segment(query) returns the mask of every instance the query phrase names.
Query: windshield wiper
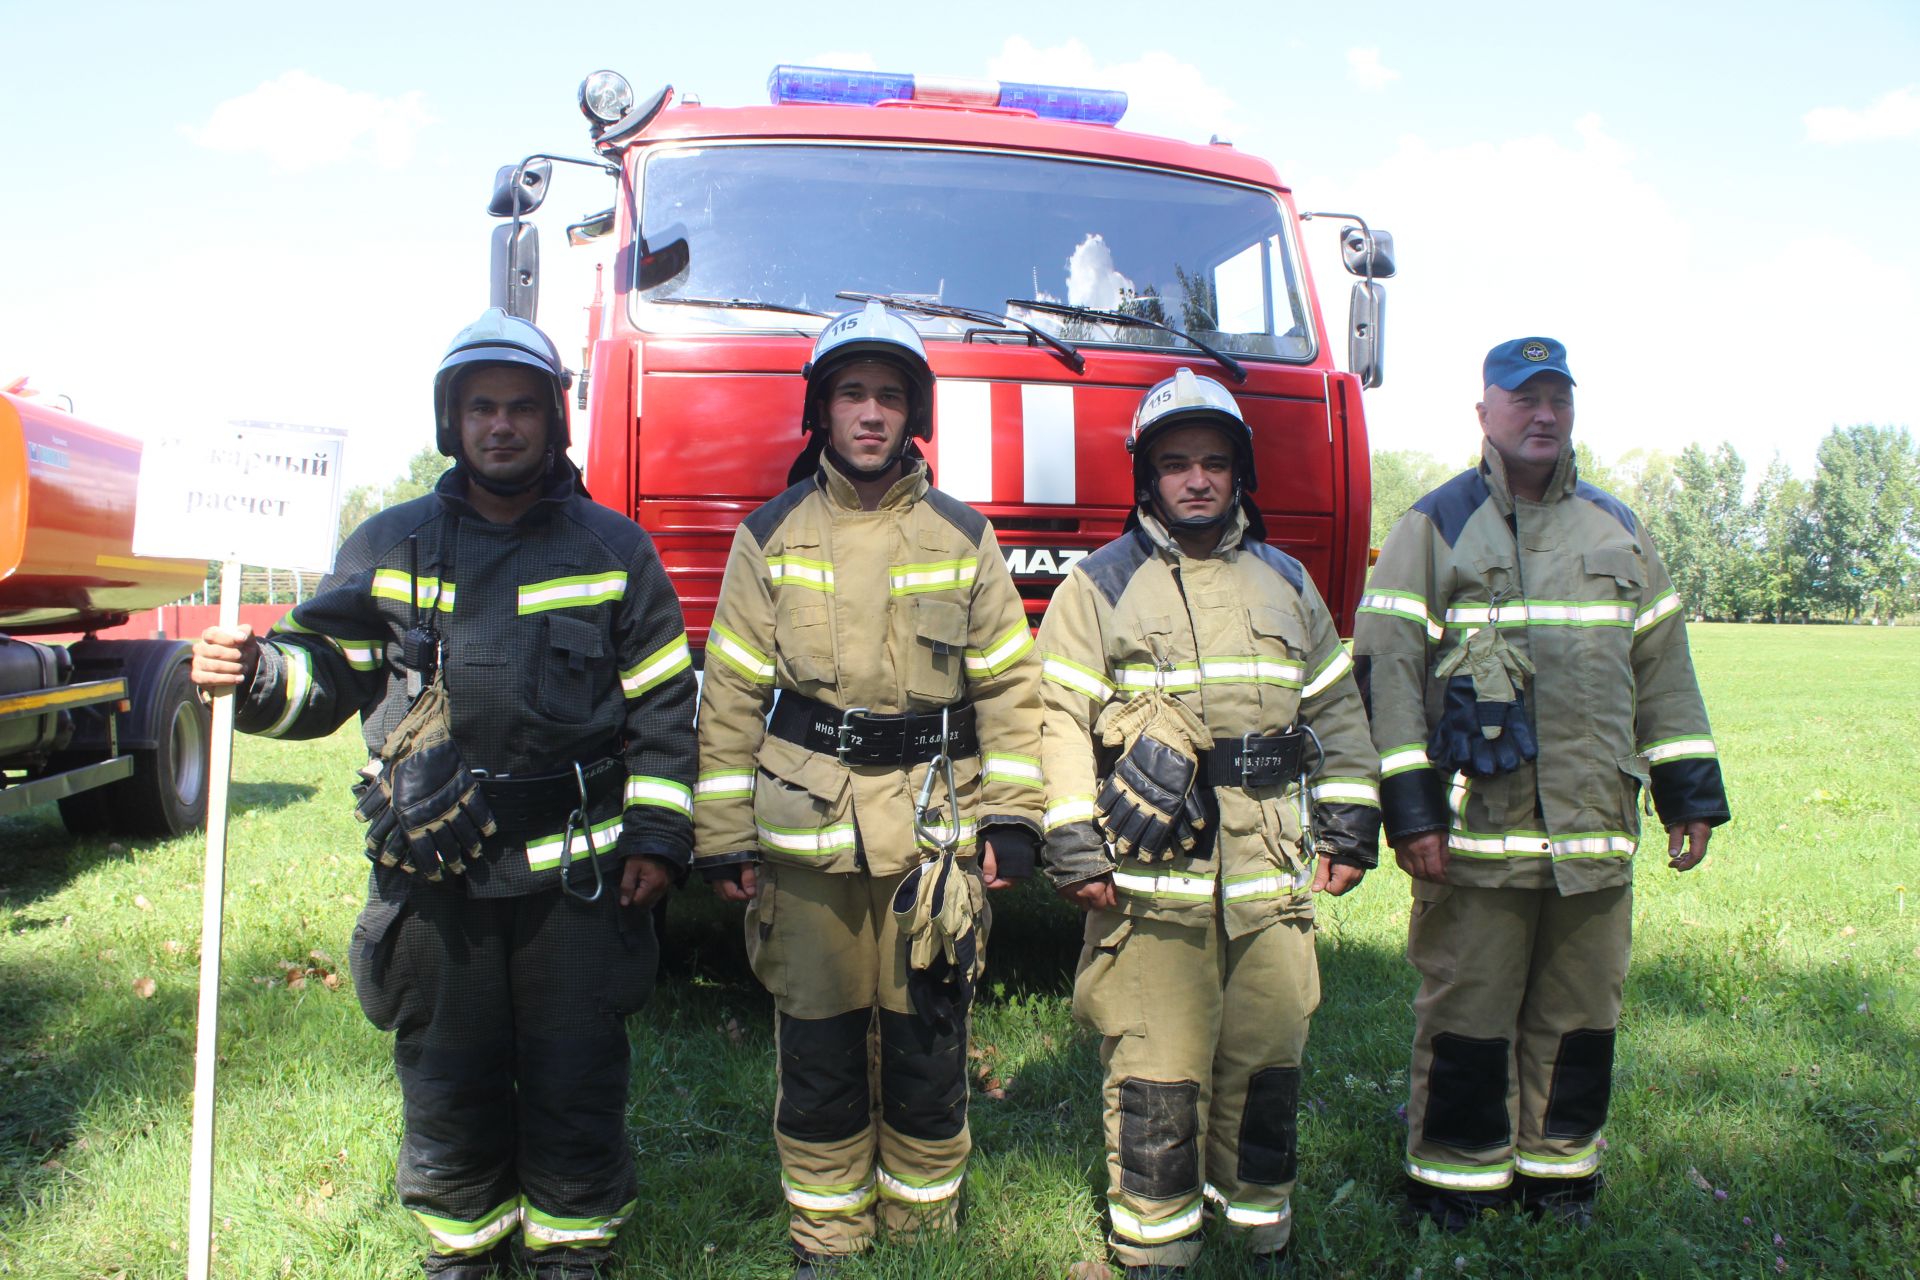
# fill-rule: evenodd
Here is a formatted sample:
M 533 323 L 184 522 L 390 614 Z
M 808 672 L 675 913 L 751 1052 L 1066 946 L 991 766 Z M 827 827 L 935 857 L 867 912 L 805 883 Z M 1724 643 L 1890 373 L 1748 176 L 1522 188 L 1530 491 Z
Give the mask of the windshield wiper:
M 671 296 L 644 299 L 649 303 L 661 305 L 680 305 L 767 311 L 810 316 L 823 319 L 831 318 L 830 313 L 793 305 L 750 299 L 722 299 L 687 296 Z
M 881 294 L 856 291 L 841 291 L 836 296 L 850 301 L 863 302 L 877 301 L 896 310 L 936 317 L 953 318 L 1004 329 L 1008 324 L 1018 325 L 1050 348 L 1077 374 L 1085 371 L 1085 359 L 1072 345 L 1024 320 L 1000 313 L 933 301 L 910 294 Z
M 1024 299 L 1009 299 L 1007 305 L 1070 317 L 1157 329 L 1186 341 L 1226 369 L 1237 383 L 1244 383 L 1248 376 L 1240 362 L 1174 326 L 1146 317 L 1122 312 L 1044 301 Z

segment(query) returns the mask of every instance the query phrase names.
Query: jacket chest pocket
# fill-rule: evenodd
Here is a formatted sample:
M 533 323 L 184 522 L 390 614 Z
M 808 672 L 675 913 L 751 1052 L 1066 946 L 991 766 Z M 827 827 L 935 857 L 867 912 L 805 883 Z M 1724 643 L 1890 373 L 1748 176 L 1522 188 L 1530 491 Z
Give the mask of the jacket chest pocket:
M 1297 714 L 1302 688 L 1311 679 L 1309 642 L 1304 624 L 1293 611 L 1270 605 L 1254 605 L 1247 609 L 1248 629 L 1253 641 L 1251 678 L 1258 688 L 1261 723 L 1256 727 L 1271 732 L 1291 725 Z
M 536 668 L 538 685 L 536 703 L 542 714 L 560 723 L 582 724 L 592 718 L 597 684 L 605 670 L 606 643 L 601 629 L 579 619 L 556 613 L 545 616 L 541 658 Z
M 791 686 L 810 696 L 833 684 L 834 666 L 831 610 L 824 604 L 777 601 L 778 619 L 776 629 L 776 661 Z
M 1585 675 L 1591 687 L 1622 690 L 1631 689 L 1632 647 L 1635 623 L 1646 576 L 1635 548 L 1628 546 L 1596 547 L 1582 555 L 1582 598 L 1592 602 L 1581 607 L 1584 615 L 1582 631 Z
M 969 632 L 967 608 L 955 601 L 920 598 L 914 601 L 912 620 L 912 650 L 907 659 L 907 685 L 909 693 L 917 699 L 943 704 L 957 701 L 965 688 L 965 649 Z

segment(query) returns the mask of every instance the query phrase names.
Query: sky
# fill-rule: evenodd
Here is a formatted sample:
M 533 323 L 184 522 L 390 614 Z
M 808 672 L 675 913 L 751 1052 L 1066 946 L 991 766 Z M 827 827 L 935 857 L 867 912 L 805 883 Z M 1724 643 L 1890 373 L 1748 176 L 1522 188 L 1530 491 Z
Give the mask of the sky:
M 762 103 L 771 66 L 794 62 L 1125 88 L 1132 100 L 1122 128 L 1202 142 L 1216 135 L 1273 162 L 1303 208 L 1356 212 L 1395 235 L 1400 272 L 1387 286 L 1385 384 L 1365 396 L 1373 445 L 1464 459 L 1476 449 L 1481 357 L 1495 342 L 1533 333 L 1562 339 L 1579 385 L 1576 435 L 1609 461 L 1630 450 L 1733 443 L 1757 473 L 1776 451 L 1803 477 L 1829 428 L 1858 422 L 1920 427 L 1920 235 L 1920 2 L 1571 4 L 1273 3 L 1172 14 L 1163 4 L 844 8 L 737 0 L 724 6 L 444 4 L 0 3 L 0 43 L 14 52 L 1 83 L 0 378 L 69 397 L 80 415 L 139 436 L 238 418 L 346 428 L 348 482 L 383 483 L 432 437 L 431 374 L 450 337 L 487 304 L 488 197 L 495 168 L 536 150 L 590 154 L 574 93 L 589 70 L 620 69 L 643 95 L 665 82 L 714 106 Z M 576 364 L 593 256 L 564 248 L 563 224 L 611 202 L 607 179 L 562 169 L 542 214 L 543 324 Z M 1340 333 L 1351 279 L 1338 268 L 1334 228 L 1317 222 L 1303 231 L 1328 327 Z

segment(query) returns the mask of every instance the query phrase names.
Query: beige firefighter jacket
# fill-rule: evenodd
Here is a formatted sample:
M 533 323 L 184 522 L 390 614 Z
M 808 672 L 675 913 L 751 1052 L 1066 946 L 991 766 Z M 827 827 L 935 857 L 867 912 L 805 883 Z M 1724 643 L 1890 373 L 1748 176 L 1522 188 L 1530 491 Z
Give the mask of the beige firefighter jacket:
M 899 873 L 921 861 L 933 848 L 914 831 L 916 799 L 928 766 L 851 766 L 766 732 L 765 718 L 777 690 L 792 690 L 830 705 L 881 714 L 934 711 L 968 698 L 975 706 L 981 755 L 956 760 L 960 852 L 971 857 L 984 828 L 1010 823 L 1037 837 L 1044 799 L 1039 764 L 1039 673 L 1025 612 L 989 522 L 972 508 L 930 487 L 924 463 L 892 486 L 874 511 L 864 511 L 852 485 L 825 460 L 817 472 L 754 511 L 736 531 L 708 642 L 698 728 L 700 758 L 694 801 L 696 869 L 764 859 L 832 872 Z
M 1354 648 L 1381 762 L 1383 817 L 1389 840 L 1440 829 L 1448 832 L 1450 883 L 1484 887 L 1554 888 L 1573 893 L 1630 883 L 1640 828 L 1637 801 L 1647 788 L 1665 826 L 1696 819 L 1722 823 L 1729 816 L 1715 748 L 1690 658 L 1681 607 L 1650 539 L 1632 512 L 1610 494 L 1577 479 L 1571 449 L 1564 453 L 1540 503 L 1513 497 L 1499 455 L 1487 445 L 1481 463 L 1426 495 L 1393 527 L 1374 569 L 1357 618 Z M 1538 743 L 1538 760 L 1492 778 L 1441 777 L 1427 756 L 1429 737 L 1444 705 L 1445 682 L 1432 676 L 1435 665 L 1470 632 L 1491 625 L 1536 668 L 1524 691 Z
M 1092 730 L 1106 704 L 1146 689 L 1160 687 L 1199 716 L 1216 740 L 1279 732 L 1299 721 L 1314 730 L 1325 758 L 1309 787 L 1318 853 L 1366 868 L 1375 863 L 1378 819 L 1376 764 L 1350 662 L 1325 603 L 1298 561 L 1261 541 L 1246 538 L 1244 514 L 1236 511 L 1216 550 L 1201 560 L 1186 556 L 1153 517 L 1142 511 L 1139 526 L 1079 562 L 1057 590 L 1040 629 L 1045 714 L 1042 753 L 1048 791 L 1045 856 L 1056 886 L 1112 873 L 1122 914 L 1209 926 L 1223 903 L 1228 936 L 1239 937 L 1279 918 L 1311 917 L 1312 864 L 1301 848 L 1300 795 L 1293 785 L 1214 788 L 1219 836 L 1205 858 L 1181 857 L 1148 865 L 1128 857 L 1116 865 L 1093 817 L 1100 772 Z

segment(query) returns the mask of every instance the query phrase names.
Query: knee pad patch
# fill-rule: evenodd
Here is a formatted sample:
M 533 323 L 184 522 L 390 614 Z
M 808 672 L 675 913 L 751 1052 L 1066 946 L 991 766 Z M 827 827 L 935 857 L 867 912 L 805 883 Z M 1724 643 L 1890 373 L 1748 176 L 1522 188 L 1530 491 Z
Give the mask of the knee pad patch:
M 872 1018 L 871 1010 L 863 1008 L 825 1019 L 779 1018 L 778 1048 L 781 1093 L 775 1125 L 782 1134 L 799 1141 L 826 1142 L 843 1140 L 861 1133 L 871 1124 L 867 1040 Z
M 1128 1078 L 1119 1084 L 1121 1185 L 1124 1191 L 1151 1199 L 1175 1199 L 1200 1190 L 1198 1147 L 1198 1084 L 1191 1081 L 1165 1082 Z
M 1507 1038 L 1480 1039 L 1443 1032 L 1432 1037 L 1433 1058 L 1429 1076 L 1423 1134 L 1425 1142 L 1472 1151 L 1504 1145 L 1512 1140 L 1507 1105 L 1511 1044 Z
M 1290 1182 L 1296 1177 L 1297 1113 L 1300 1073 L 1299 1067 L 1268 1067 L 1253 1073 L 1248 1084 L 1238 1143 L 1238 1180 L 1247 1183 L 1273 1185 Z
M 1576 1029 L 1562 1037 L 1550 1083 L 1542 1133 L 1549 1138 L 1584 1140 L 1596 1135 L 1604 1126 L 1609 1107 L 1615 1029 Z
M 900 1014 L 880 1009 L 882 1117 L 888 1126 L 904 1136 L 924 1140 L 944 1140 L 954 1138 L 965 1128 L 967 1095 L 964 1042 L 957 1026 L 940 1031 L 911 1014 Z

